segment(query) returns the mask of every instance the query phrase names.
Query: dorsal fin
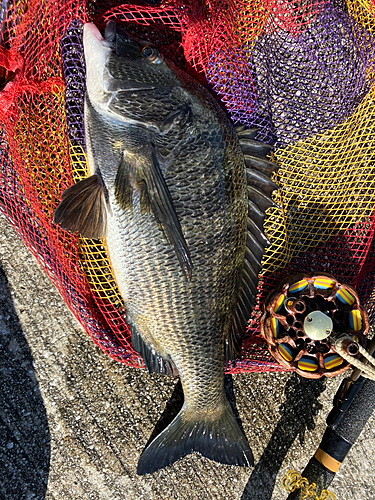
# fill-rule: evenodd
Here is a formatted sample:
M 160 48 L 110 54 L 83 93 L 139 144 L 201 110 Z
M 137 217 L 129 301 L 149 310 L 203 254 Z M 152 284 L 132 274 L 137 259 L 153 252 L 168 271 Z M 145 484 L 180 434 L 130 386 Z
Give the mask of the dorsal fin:
M 242 150 L 244 155 L 251 155 L 265 159 L 269 155 L 272 150 L 272 146 L 256 140 L 247 138 L 248 137 L 240 138 L 240 142 Z
M 258 274 L 261 269 L 261 263 L 265 249 L 269 243 L 263 231 L 263 225 L 266 209 L 275 205 L 271 197 L 272 192 L 278 187 L 270 178 L 271 174 L 277 169 L 277 165 L 266 159 L 266 155 L 271 151 L 272 147 L 254 139 L 257 129 L 247 130 L 241 126 L 240 130 L 236 129 L 244 155 L 248 187 L 248 199 L 247 238 L 242 279 L 239 289 L 236 307 L 233 316 L 232 323 L 224 343 L 225 357 L 226 363 L 239 356 L 242 338 L 256 300 L 258 281 Z
M 257 128 L 248 128 L 244 125 L 240 125 L 235 127 L 236 132 L 240 140 L 240 142 L 242 138 L 251 139 L 255 139 L 258 133 L 259 129 Z
M 251 186 L 256 188 L 269 196 L 271 195 L 273 191 L 279 187 L 269 178 L 269 176 L 251 168 L 246 169 L 247 178 L 247 182 L 248 186 Z
M 253 223 L 259 227 L 262 227 L 263 222 L 265 213 L 253 202 L 254 201 L 248 200 L 248 220 L 250 219 Z
M 55 224 L 59 224 L 65 230 L 78 233 L 82 236 L 88 238 L 102 238 L 106 235 L 107 215 L 105 197 L 101 180 L 96 174 L 82 180 L 64 191 L 60 203 L 55 211 L 53 220 Z
M 258 205 L 259 208 L 264 212 L 269 208 L 276 205 L 275 204 L 274 202 L 268 194 L 261 189 L 258 189 L 251 185 L 248 185 L 248 189 L 247 187 L 249 199 Z
M 278 168 L 276 164 L 266 159 L 260 158 L 257 157 L 253 155 L 245 154 L 244 156 L 245 164 L 247 167 L 256 169 L 258 171 L 270 177 L 273 172 Z

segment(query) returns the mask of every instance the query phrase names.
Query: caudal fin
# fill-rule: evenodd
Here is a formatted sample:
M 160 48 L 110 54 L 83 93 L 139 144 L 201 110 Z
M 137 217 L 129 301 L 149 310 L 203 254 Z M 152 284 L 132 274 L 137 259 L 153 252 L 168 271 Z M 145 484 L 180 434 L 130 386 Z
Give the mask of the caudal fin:
M 229 404 L 225 404 L 221 413 L 215 420 L 203 420 L 187 411 L 184 407 L 176 417 L 162 433 L 153 440 L 140 457 L 137 470 L 138 475 L 150 474 L 167 466 L 195 451 L 212 460 L 229 465 L 252 466 L 254 462 L 252 452 L 245 436 L 241 430 L 234 416 Z

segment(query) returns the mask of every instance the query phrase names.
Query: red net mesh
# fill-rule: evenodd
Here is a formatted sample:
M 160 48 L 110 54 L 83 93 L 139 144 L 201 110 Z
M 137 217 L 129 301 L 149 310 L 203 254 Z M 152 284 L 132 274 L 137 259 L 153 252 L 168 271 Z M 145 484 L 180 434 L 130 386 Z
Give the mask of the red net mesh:
M 16 0 L 2 3 L 0 22 L 3 28 L 0 49 L 0 113 L 2 125 L 0 139 L 0 207 L 46 271 L 70 308 L 96 343 L 112 358 L 132 366 L 143 366 L 139 356 L 133 351 L 124 318 L 123 304 L 110 269 L 103 243 L 80 238 L 62 231 L 52 223 L 52 217 L 63 190 L 87 174 L 83 120 L 83 100 L 85 89 L 85 68 L 82 41 L 82 24 L 90 20 L 102 28 L 110 18 L 126 26 L 127 31 L 157 44 L 164 54 L 200 81 L 209 85 L 234 122 L 259 127 L 258 138 L 275 145 L 274 159 L 280 166 L 276 179 L 280 187 L 275 197 L 278 207 L 269 210 L 266 226 L 267 234 L 272 243 L 265 254 L 259 290 L 259 301 L 287 275 L 302 271 L 331 273 L 343 282 L 356 286 L 371 318 L 375 315 L 374 279 L 374 189 L 375 185 L 374 70 L 374 7 L 372 1 L 286 0 L 185 0 L 171 0 L 161 5 L 122 5 L 117 1 L 98 1 Z M 259 305 L 254 312 L 244 343 L 243 356 L 229 372 L 282 370 L 269 355 L 258 331 Z

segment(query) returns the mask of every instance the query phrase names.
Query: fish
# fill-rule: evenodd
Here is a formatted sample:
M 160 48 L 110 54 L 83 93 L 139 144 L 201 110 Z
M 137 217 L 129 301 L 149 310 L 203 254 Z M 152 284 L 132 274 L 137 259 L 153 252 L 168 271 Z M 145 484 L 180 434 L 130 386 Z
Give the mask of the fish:
M 257 129 L 240 126 L 235 128 L 210 92 L 170 61 L 151 43 L 131 37 L 113 21 L 108 21 L 103 36 L 93 23 L 84 24 L 83 41 L 87 72 L 84 117 L 89 176 L 64 191 L 54 215 L 54 222 L 64 229 L 88 238 L 104 238 L 113 273 L 124 303 L 133 346 L 142 357 L 147 371 L 180 377 L 184 395 L 184 403 L 178 415 L 145 449 L 139 459 L 137 473 L 141 475 L 155 472 L 194 452 L 220 463 L 248 467 L 254 464 L 252 451 L 245 435 L 235 417 L 224 390 L 224 365 L 239 356 L 242 337 L 256 300 L 258 279 L 264 250 L 268 243 L 263 231 L 264 212 L 274 204 L 271 196 L 277 185 L 270 179 L 277 166 L 269 158 L 271 146 L 256 140 Z

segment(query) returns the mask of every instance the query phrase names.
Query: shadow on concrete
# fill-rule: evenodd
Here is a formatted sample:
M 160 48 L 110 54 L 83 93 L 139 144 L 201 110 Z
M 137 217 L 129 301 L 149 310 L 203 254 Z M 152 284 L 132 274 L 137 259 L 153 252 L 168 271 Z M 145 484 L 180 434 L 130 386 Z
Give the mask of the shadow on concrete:
M 33 367 L 33 359 L 13 305 L 6 275 L 0 265 L 0 429 L 0 497 L 9 500 L 41 500 L 45 498 L 50 465 L 50 437 L 46 412 Z
M 153 431 L 143 451 L 148 447 L 148 446 L 173 420 L 175 418 L 182 407 L 184 400 L 183 389 L 180 380 L 178 379 L 173 392 L 163 412 L 155 426 Z
M 315 428 L 314 418 L 323 406 L 316 400 L 325 389 L 325 380 L 311 380 L 303 378 L 294 373 L 287 382 L 285 388 L 286 401 L 282 406 L 282 415 L 265 450 L 259 461 L 256 465 L 242 494 L 241 500 L 270 500 L 274 489 L 276 476 L 289 449 L 297 437 L 303 445 L 306 430 L 311 430 Z

